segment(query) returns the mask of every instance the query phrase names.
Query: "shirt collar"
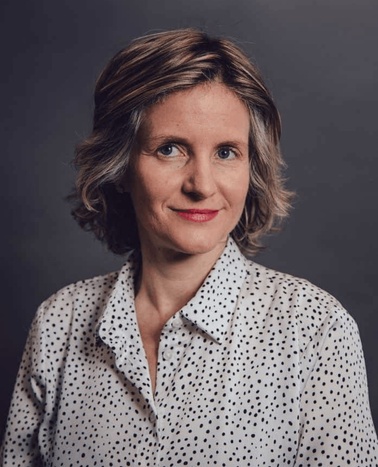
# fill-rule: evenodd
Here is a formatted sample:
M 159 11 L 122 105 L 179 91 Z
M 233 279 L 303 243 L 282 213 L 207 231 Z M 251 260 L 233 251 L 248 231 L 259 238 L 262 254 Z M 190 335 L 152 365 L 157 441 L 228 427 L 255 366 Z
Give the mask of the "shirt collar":
M 241 253 L 234 240 L 230 237 L 224 250 L 195 296 L 185 305 L 181 311 L 182 315 L 193 323 L 219 343 L 223 342 L 224 338 L 226 334 L 237 303 L 241 287 L 246 275 L 246 259 Z
M 195 295 L 179 312 L 184 317 L 210 336 L 218 343 L 222 342 L 227 332 L 228 326 L 235 309 L 242 284 L 246 274 L 246 259 L 242 254 L 233 239 L 229 237 L 225 248 L 200 288 Z M 132 253 L 120 272 L 112 292 L 97 326 L 98 335 L 105 341 L 119 330 L 136 332 L 137 326 L 134 304 L 134 291 L 135 263 Z

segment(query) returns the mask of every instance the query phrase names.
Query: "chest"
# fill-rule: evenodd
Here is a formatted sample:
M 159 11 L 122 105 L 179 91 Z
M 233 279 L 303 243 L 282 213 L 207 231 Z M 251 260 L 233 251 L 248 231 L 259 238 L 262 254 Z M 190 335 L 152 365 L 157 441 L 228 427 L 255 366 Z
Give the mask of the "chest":
M 299 398 L 299 374 L 293 374 L 300 370 L 293 354 L 291 363 L 286 361 L 288 357 L 277 350 L 267 353 L 269 347 L 257 333 L 246 340 L 241 329 L 229 334 L 221 344 L 179 317 L 175 317 L 161 331 L 156 362 L 156 390 L 152 394 L 148 363 L 141 353 L 141 344 L 114 334 L 110 346 L 98 346 L 92 359 L 88 359 L 73 376 L 72 369 L 78 365 L 78 359 L 68 359 L 59 400 L 49 402 L 51 418 L 55 412 L 57 419 L 54 432 L 49 435 L 54 438 L 53 465 L 60 466 L 58 459 L 63 459 L 68 444 L 73 453 L 72 462 L 88 456 L 100 463 L 111 456 L 120 465 L 125 465 L 125 461 L 142 465 L 174 466 L 188 455 L 188 465 L 220 465 L 228 459 L 228 465 L 264 465 L 260 461 L 270 459 L 271 452 L 280 445 L 281 460 L 295 451 L 299 427 L 298 404 L 292 403 Z M 87 445 L 77 442 L 78 433 L 95 441 Z M 281 372 L 284 365 L 293 369 L 289 372 Z M 72 391 L 72 385 L 81 390 Z

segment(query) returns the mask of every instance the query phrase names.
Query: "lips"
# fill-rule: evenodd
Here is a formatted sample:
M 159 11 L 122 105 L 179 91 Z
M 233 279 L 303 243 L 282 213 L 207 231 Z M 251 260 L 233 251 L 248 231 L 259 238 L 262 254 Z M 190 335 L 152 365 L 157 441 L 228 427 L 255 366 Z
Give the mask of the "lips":
M 217 215 L 219 211 L 218 210 L 200 209 L 190 209 L 186 210 L 175 210 L 176 213 L 181 217 L 189 221 L 196 222 L 207 222 L 215 218 Z

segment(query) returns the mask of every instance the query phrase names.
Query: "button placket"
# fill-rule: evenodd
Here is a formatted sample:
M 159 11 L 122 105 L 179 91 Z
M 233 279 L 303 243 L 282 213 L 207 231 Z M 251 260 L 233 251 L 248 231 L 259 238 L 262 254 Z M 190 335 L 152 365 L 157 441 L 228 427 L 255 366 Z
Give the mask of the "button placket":
M 151 411 L 149 415 L 149 421 L 154 424 L 155 424 L 157 420 L 157 415 L 153 412 L 155 411 Z
M 163 328 L 160 339 L 157 373 L 157 382 L 156 393 L 157 399 L 154 401 L 165 399 L 167 388 L 169 388 L 171 384 L 171 379 L 177 364 L 175 344 L 175 332 L 170 323 L 168 324 Z
M 181 343 L 184 345 L 189 343 L 191 339 L 191 335 L 186 330 L 185 334 L 184 332 L 180 339 Z

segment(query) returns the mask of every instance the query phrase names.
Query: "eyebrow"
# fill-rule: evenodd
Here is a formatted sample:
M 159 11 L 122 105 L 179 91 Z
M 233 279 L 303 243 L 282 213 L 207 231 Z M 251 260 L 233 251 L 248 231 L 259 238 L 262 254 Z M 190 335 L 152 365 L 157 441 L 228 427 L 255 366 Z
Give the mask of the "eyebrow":
M 190 143 L 186 138 L 173 135 L 160 135 L 152 137 L 146 136 L 145 141 L 154 143 L 167 142 L 169 141 L 187 145 L 190 145 Z
M 145 136 L 143 143 L 149 145 L 161 144 L 165 142 L 170 142 L 184 145 L 190 147 L 191 145 L 190 141 L 186 138 L 171 134 L 166 135 L 158 135 L 153 137 Z M 229 139 L 220 142 L 217 146 L 218 147 L 228 146 L 233 147 L 244 147 L 248 148 L 249 144 L 248 140 L 247 143 L 237 140 L 229 140 Z

